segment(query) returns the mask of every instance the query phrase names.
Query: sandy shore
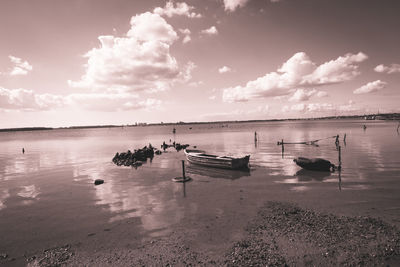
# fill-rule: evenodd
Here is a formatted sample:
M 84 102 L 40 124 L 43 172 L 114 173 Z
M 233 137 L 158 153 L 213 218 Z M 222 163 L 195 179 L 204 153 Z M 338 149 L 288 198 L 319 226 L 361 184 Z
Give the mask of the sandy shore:
M 199 237 L 197 233 L 182 225 L 166 236 L 149 239 L 131 235 L 129 229 L 129 223 L 114 225 L 114 228 L 106 229 L 99 233 L 90 234 L 84 239 L 78 242 L 48 249 L 27 259 L 28 266 L 56 266 L 60 265 L 75 266 L 185 266 L 189 265 L 202 266 L 216 265 L 239 266 L 330 266 L 335 265 L 352 266 L 356 265 L 365 266 L 397 266 L 400 262 L 400 233 L 398 229 L 382 220 L 366 216 L 350 217 L 318 212 L 285 202 L 273 202 L 269 201 L 259 209 L 257 213 L 237 235 L 237 241 L 223 242 L 208 242 L 208 246 L 202 246 L 205 236 Z

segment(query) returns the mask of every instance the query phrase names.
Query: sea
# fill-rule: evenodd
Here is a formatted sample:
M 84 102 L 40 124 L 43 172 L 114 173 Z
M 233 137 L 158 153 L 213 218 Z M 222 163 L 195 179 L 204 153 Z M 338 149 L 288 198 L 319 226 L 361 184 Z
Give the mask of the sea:
M 366 207 L 388 213 L 394 218 L 399 218 L 400 172 L 400 135 L 397 129 L 398 121 L 360 120 L 311 120 L 162 125 L 106 128 L 76 129 L 59 129 L 40 131 L 0 132 L 0 251 L 12 252 L 22 248 L 28 253 L 73 239 L 76 233 L 89 233 L 97 227 L 134 220 L 143 235 L 164 236 L 177 224 L 187 219 L 208 216 L 246 216 L 246 212 L 268 200 L 277 199 L 322 206 L 327 210 L 343 206 L 343 212 L 349 207 Z M 117 152 L 131 151 L 150 145 L 161 150 L 162 142 L 169 144 L 180 143 L 215 154 L 238 156 L 250 155 L 250 168 L 246 171 L 234 171 L 195 166 L 186 161 L 183 151 L 177 151 L 172 147 L 136 168 L 113 165 L 112 159 Z M 316 172 L 303 170 L 292 161 L 295 157 L 323 158 L 342 168 L 339 172 Z M 185 184 L 172 182 L 173 178 L 182 176 L 182 160 L 185 167 L 185 174 L 193 180 Z M 95 179 L 104 179 L 104 184 L 94 185 Z M 314 144 L 300 144 L 317 140 Z M 337 134 L 339 143 L 335 143 Z M 283 141 L 285 145 L 277 145 Z

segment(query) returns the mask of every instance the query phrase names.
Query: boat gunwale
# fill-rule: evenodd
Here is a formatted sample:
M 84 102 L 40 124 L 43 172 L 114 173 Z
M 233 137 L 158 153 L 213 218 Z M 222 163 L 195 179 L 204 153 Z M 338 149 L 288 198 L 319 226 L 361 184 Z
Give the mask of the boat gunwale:
M 187 151 L 185 148 L 184 152 L 185 154 L 190 156 L 203 158 L 206 159 L 214 159 L 227 161 L 242 160 L 247 158 L 245 157 L 249 157 L 249 155 L 248 155 L 241 157 L 233 157 L 225 156 L 209 155 L 199 151 L 200 152 L 189 152 L 192 150 Z

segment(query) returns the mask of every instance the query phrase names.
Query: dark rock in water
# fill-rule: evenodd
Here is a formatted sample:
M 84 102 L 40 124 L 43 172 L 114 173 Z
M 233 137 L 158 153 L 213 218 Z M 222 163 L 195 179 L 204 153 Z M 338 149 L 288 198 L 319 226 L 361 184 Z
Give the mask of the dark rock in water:
M 3 254 L 0 254 L 0 259 L 6 259 L 8 256 L 9 255 L 5 253 L 1 253 Z
M 175 148 L 178 152 L 179 151 L 188 147 L 190 145 L 188 144 L 183 144 L 177 143 L 175 144 Z
M 100 179 L 96 179 L 94 182 L 95 185 L 99 185 L 104 183 L 104 180 Z
M 162 151 L 158 150 L 156 150 L 155 153 L 157 155 L 161 155 L 162 153 Z
M 132 162 L 131 166 L 136 167 L 143 165 L 142 164 L 142 162 L 141 161 L 137 161 L 133 163 Z
M 149 147 L 146 146 L 141 149 L 135 149 L 133 153 L 129 150 L 126 152 L 116 153 L 113 159 L 112 158 L 113 163 L 119 166 L 130 166 L 137 167 L 143 164 L 142 163 L 142 162 L 146 162 L 148 158 L 152 159 L 154 156 L 154 151 L 155 149 L 149 143 Z M 139 162 L 141 163 L 136 163 Z

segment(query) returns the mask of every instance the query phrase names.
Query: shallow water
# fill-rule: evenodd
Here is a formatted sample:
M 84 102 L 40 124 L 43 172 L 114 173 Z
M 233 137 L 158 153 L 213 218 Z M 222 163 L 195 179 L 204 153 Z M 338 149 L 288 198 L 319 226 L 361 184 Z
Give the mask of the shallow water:
M 0 133 L 0 235 L 6 237 L 0 246 L 0 252 L 14 247 L 23 246 L 28 251 L 33 250 L 38 243 L 44 246 L 56 244 L 56 240 L 68 240 L 76 231 L 90 232 L 95 226 L 122 221 L 128 218 L 138 218 L 138 230 L 155 236 L 165 234 L 171 226 L 191 217 L 218 216 L 241 209 L 229 206 L 239 200 L 229 199 L 236 196 L 236 187 L 259 196 L 271 194 L 278 189 L 290 198 L 295 194 L 310 192 L 337 194 L 348 191 L 361 192 L 374 192 L 374 199 L 393 199 L 400 187 L 400 136 L 396 130 L 398 122 L 380 121 L 331 120 L 327 121 L 307 121 L 252 123 L 228 123 L 181 125 L 176 126 L 176 134 L 172 134 L 172 126 L 156 126 L 92 129 L 61 129 L 45 131 Z M 137 169 L 116 166 L 110 161 L 115 153 L 142 147 L 150 143 L 156 147 L 169 140 L 192 145 L 209 152 L 233 155 L 250 155 L 250 172 L 229 171 L 186 165 L 186 173 L 194 179 L 185 185 L 174 183 L 170 179 L 181 175 L 181 162 L 185 154 L 170 149 Z M 339 133 L 340 137 L 342 172 L 326 173 L 304 171 L 292 162 L 294 157 L 323 157 L 338 165 L 338 150 L 333 137 Z M 276 143 L 282 139 L 286 142 L 309 141 L 319 139 L 318 146 L 297 144 L 284 145 L 284 151 Z M 94 186 L 93 181 L 98 178 L 105 179 L 104 185 Z M 258 141 L 253 139 L 256 130 Z M 354 202 L 365 201 L 354 198 Z M 342 141 L 346 133 L 346 142 Z M 368 129 L 363 130 L 364 123 Z

